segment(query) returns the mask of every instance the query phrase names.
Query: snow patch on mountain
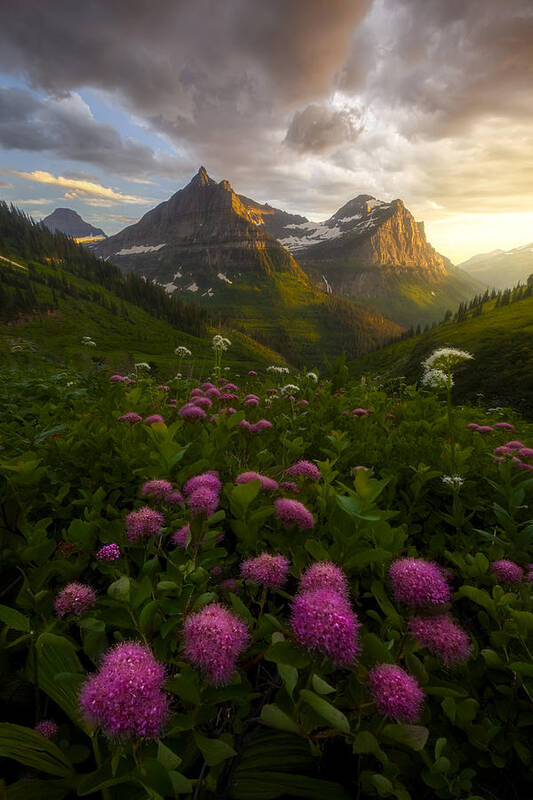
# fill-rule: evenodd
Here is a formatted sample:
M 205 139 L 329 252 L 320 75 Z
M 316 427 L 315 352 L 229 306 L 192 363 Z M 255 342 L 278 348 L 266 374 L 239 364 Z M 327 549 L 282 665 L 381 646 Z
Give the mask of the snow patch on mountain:
M 138 245 L 128 248 L 124 248 L 114 254 L 117 256 L 135 255 L 153 252 L 155 252 L 166 246 L 166 243 L 155 245 Z

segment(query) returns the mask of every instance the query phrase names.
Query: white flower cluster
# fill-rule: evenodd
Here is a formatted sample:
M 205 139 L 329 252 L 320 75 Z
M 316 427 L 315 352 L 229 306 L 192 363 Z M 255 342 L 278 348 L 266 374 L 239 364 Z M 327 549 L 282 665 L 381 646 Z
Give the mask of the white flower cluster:
M 452 486 L 454 488 L 460 488 L 464 483 L 464 479 L 459 476 L 442 476 L 442 483 L 446 485 Z
M 212 340 L 212 348 L 216 351 L 226 351 L 231 344 L 230 340 L 220 335 L 215 335 Z
M 175 354 L 178 358 L 189 357 L 193 354 L 192 353 L 187 347 L 183 346 L 179 346 L 174 350 Z
M 145 369 L 149 371 L 151 370 L 151 368 L 149 364 L 145 362 L 139 362 L 134 365 L 135 369 L 136 370 L 141 369 Z
M 305 377 L 315 383 L 319 382 L 318 381 L 318 376 L 316 373 L 312 372 L 308 372 Z
M 276 366 L 272 365 L 274 366 L 269 366 L 266 371 L 269 372 L 279 374 L 289 374 L 289 368 L 280 366 Z
M 438 390 L 439 389 L 451 388 L 454 384 L 453 379 L 450 374 L 449 378 L 441 369 L 429 369 L 424 374 L 421 380 L 422 384 L 432 389 Z
M 452 348 L 441 348 L 434 351 L 422 364 L 423 368 L 427 370 L 433 369 L 446 371 L 450 372 L 451 368 L 464 361 L 473 359 L 473 355 L 465 351 Z
M 288 384 L 280 389 L 281 393 L 284 394 L 288 392 L 292 394 L 296 392 L 300 391 L 299 387 L 293 384 Z
M 13 353 L 18 352 L 22 352 L 24 349 L 22 345 L 15 345 L 11 347 L 10 352 Z
M 96 347 L 96 344 L 90 336 L 84 336 L 81 341 L 82 345 L 92 347 Z

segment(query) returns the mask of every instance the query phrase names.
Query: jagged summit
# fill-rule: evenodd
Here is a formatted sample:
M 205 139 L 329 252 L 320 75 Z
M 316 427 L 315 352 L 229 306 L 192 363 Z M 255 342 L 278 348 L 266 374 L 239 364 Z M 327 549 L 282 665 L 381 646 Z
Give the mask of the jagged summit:
M 190 181 L 189 185 L 199 186 L 212 185 L 217 183 L 209 175 L 205 167 L 201 166 L 195 176 Z

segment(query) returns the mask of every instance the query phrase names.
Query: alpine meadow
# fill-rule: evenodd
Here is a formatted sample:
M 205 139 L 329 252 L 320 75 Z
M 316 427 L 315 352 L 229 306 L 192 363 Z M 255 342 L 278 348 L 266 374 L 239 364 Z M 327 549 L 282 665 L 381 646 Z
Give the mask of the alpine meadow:
M 533 9 L 529 0 L 442 2 L 438 0 L 162 0 L 155 4 L 21 0 L 2 16 L 0 47 L 0 797 L 6 800 L 298 800 L 529 800 L 533 795 L 533 196 L 531 181 Z

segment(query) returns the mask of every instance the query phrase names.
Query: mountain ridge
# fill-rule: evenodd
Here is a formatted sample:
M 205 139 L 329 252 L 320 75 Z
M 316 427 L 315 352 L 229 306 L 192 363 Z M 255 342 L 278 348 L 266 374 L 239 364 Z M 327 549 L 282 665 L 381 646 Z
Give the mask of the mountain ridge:
M 80 238 L 99 237 L 107 238 L 103 230 L 95 227 L 85 221 L 75 210 L 68 208 L 56 208 L 53 212 L 41 221 L 52 233 L 59 232 L 70 236 L 76 239 Z
M 503 289 L 525 280 L 533 273 L 533 242 L 507 250 L 499 249 L 486 253 L 476 254 L 457 266 L 464 271 L 494 288 Z

